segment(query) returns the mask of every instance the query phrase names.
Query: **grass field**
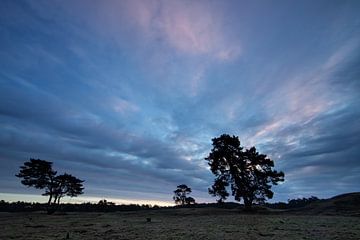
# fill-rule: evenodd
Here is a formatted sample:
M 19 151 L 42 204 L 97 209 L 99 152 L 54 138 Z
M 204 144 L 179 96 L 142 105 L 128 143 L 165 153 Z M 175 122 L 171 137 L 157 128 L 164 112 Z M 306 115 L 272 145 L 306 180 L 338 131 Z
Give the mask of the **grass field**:
M 74 213 L 47 215 L 41 212 L 31 213 L 0 213 L 0 222 L 1 226 L 0 239 L 68 239 L 84 239 L 192 239 L 360 239 L 360 217 L 332 216 L 309 216 L 278 214 L 244 214 L 236 210 L 214 209 L 208 208 L 206 209 L 169 209 L 142 211 L 109 213 Z M 150 217 L 151 223 L 145 220 Z

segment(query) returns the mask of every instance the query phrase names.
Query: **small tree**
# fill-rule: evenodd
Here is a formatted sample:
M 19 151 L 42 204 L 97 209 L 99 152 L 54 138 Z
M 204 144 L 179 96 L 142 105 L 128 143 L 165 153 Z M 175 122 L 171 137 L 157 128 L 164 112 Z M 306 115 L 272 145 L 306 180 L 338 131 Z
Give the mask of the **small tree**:
M 180 184 L 182 185 L 177 186 L 177 188 L 174 192 L 174 194 L 173 198 L 175 202 L 175 204 L 180 205 L 185 205 L 187 203 L 186 198 L 187 200 L 187 195 L 191 193 L 191 188 L 184 184 Z
M 101 199 L 98 203 L 98 205 L 102 206 L 106 206 L 108 202 L 107 201 L 106 199 Z
M 22 179 L 21 182 L 24 186 L 33 187 L 39 189 L 43 189 L 46 191 L 41 195 L 45 196 L 49 196 L 47 206 L 47 210 L 48 214 L 52 214 L 60 203 L 60 199 L 64 196 L 74 197 L 78 195 L 83 194 L 83 181 L 69 174 L 64 174 L 56 176 L 57 172 L 52 169 L 52 163 L 44 160 L 36 159 L 30 159 L 30 161 L 24 163 L 24 165 L 20 167 L 20 171 L 16 176 Z
M 103 199 L 99 201 L 98 204 L 100 206 L 113 206 L 116 204 L 114 202 L 110 202 L 105 199 Z
M 187 205 L 195 204 L 196 203 L 194 198 L 192 197 L 186 197 L 185 201 Z
M 209 187 L 209 192 L 211 195 L 219 197 L 219 202 L 223 202 L 229 195 L 226 189 L 230 186 L 232 195 L 235 197 L 235 200 L 239 201 L 243 200 L 246 208 L 250 209 L 253 203 L 263 203 L 267 198 L 271 199 L 273 197 L 273 193 L 271 190 L 271 184 L 275 185 L 279 182 L 284 181 L 284 173 L 272 169 L 274 166 L 274 162 L 265 155 L 258 153 L 255 147 L 253 147 L 244 151 L 240 144 L 238 137 L 224 134 L 217 138 L 212 139 L 213 143 L 213 148 L 207 158 L 205 158 L 209 165 L 212 172 L 216 177 L 214 183 L 210 189 Z

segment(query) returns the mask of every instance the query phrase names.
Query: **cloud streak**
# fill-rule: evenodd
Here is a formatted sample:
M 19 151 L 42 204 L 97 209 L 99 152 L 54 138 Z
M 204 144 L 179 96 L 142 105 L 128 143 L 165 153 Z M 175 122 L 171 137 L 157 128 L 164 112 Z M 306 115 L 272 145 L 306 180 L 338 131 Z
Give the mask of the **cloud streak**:
M 220 60 L 230 60 L 237 57 L 240 52 L 240 44 L 231 42 L 230 38 L 224 34 L 222 21 L 224 16 L 222 16 L 221 10 L 215 8 L 216 4 L 204 4 L 200 2 L 188 1 L 179 2 L 177 1 L 126 1 L 123 8 L 126 9 L 129 15 L 130 22 L 134 22 L 145 35 L 152 40 L 157 39 L 165 41 L 167 45 L 182 53 L 192 55 L 205 55 Z

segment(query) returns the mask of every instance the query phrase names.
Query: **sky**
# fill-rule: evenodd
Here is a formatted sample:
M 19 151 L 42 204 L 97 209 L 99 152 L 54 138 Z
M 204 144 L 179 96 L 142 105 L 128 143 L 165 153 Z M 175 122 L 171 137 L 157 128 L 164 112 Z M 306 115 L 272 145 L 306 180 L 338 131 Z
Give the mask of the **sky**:
M 22 164 L 32 158 L 52 161 L 54 169 L 61 173 L 66 172 L 84 180 L 85 194 L 70 201 L 97 201 L 104 198 L 120 203 L 148 203 L 164 205 L 172 203 L 172 193 L 178 184 L 186 184 L 193 189 L 192 196 L 199 202 L 215 202 L 207 191 L 214 179 L 205 160 L 212 147 L 211 139 L 225 133 L 238 136 L 244 148 L 253 146 L 276 162 L 274 168 L 285 172 L 285 182 L 272 188 L 275 193 L 273 201 L 286 201 L 290 198 L 315 196 L 326 198 L 342 193 L 359 191 L 360 167 L 360 1 L 289 1 L 218 1 L 106 0 L 77 1 L 43 0 L 23 1 L 1 0 L 0 5 L 0 199 L 12 200 L 42 201 L 41 191 L 23 186 L 15 175 Z

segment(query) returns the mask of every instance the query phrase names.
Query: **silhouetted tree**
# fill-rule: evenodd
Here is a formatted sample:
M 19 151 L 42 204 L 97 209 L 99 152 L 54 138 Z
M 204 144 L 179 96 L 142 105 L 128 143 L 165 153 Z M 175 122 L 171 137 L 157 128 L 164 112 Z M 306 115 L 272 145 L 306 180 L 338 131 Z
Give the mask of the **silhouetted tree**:
M 61 175 L 56 176 L 57 172 L 52 169 L 52 162 L 47 161 L 38 159 L 30 159 L 30 161 L 24 163 L 24 165 L 20 167 L 20 172 L 15 176 L 22 178 L 21 183 L 26 186 L 35 188 L 39 189 L 43 189 L 46 191 L 41 195 L 45 196 L 49 196 L 47 206 L 47 210 L 49 214 L 53 213 L 55 210 L 57 205 L 59 205 L 61 197 L 66 196 L 74 197 L 78 195 L 83 193 L 83 189 L 82 181 L 71 175 L 66 173 Z
M 174 194 L 173 198 L 176 204 L 179 205 L 185 205 L 186 203 L 186 201 L 187 195 L 191 193 L 191 188 L 184 184 L 180 184 L 182 185 L 177 186 L 177 188 L 174 192 Z
M 247 209 L 251 208 L 253 203 L 263 203 L 267 198 L 271 199 L 273 197 L 273 193 L 271 190 L 271 184 L 275 185 L 279 182 L 284 181 L 284 173 L 273 170 L 274 162 L 265 155 L 258 153 L 255 147 L 253 147 L 244 151 L 240 145 L 240 141 L 237 136 L 232 136 L 224 134 L 219 137 L 212 139 L 213 147 L 208 157 L 204 159 L 209 162 L 208 163 L 212 172 L 216 177 L 212 186 L 209 190 L 209 194 L 219 197 L 218 201 L 223 202 L 229 195 L 227 189 L 230 185 L 232 195 L 233 195 L 236 201 L 244 200 L 244 204 Z
M 107 201 L 106 199 L 103 199 L 99 201 L 98 204 L 98 205 L 102 206 L 106 206 L 108 202 Z
M 55 198 L 54 196 L 54 201 L 55 205 L 60 203 L 60 199 L 65 196 L 74 197 L 83 194 L 83 190 L 84 188 L 82 184 L 84 181 L 77 178 L 69 174 L 65 173 L 63 174 L 55 177 L 55 185 L 54 192 Z
M 54 195 L 54 189 L 55 185 L 54 181 L 57 172 L 52 169 L 52 163 L 44 160 L 36 159 L 30 159 L 30 161 L 24 163 L 24 165 L 20 167 L 20 172 L 15 176 L 22 178 L 21 183 L 26 186 L 35 188 L 39 189 L 43 189 L 46 191 L 41 195 L 49 196 L 48 203 L 48 209 L 52 203 L 52 199 Z
M 186 197 L 185 201 L 187 205 L 195 204 L 196 203 L 194 198 L 192 197 Z
M 106 199 L 103 199 L 99 201 L 98 204 L 98 205 L 103 206 L 114 206 L 115 204 L 115 203 L 107 201 Z

